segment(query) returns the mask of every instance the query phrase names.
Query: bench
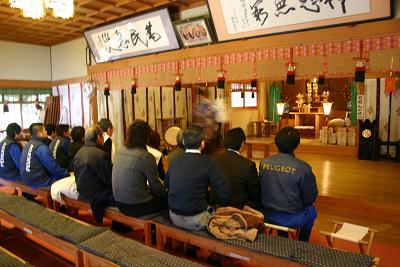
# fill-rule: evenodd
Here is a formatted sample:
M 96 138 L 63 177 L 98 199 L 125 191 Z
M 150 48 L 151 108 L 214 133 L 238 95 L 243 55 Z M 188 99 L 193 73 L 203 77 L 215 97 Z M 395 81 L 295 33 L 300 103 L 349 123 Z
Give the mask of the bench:
M 269 146 L 271 143 L 271 142 L 260 140 L 246 140 L 247 154 L 247 158 L 252 158 L 253 145 L 262 145 L 263 147 L 264 154 L 264 158 L 268 157 L 270 152 Z
M 174 266 L 197 267 L 201 265 L 169 254 L 144 245 L 134 240 L 123 237 L 109 230 L 102 233 L 79 244 L 80 251 L 82 252 L 82 255 L 84 266 Z
M 219 240 L 206 231 L 193 231 L 191 232 L 175 227 L 167 214 L 152 219 L 156 225 L 157 249 L 161 250 L 165 250 L 165 243 L 168 238 L 192 245 L 230 257 L 240 259 L 257 265 L 268 266 L 301 266 L 305 265 L 312 266 L 371 266 L 376 263 L 376 259 L 373 257 L 350 252 L 341 251 L 318 245 L 265 234 L 259 234 L 254 242 L 231 240 Z
M 45 208 L 31 201 L 21 198 L 0 193 L 0 222 L 5 221 L 13 225 L 18 229 L 25 233 L 28 237 L 33 237 L 33 241 L 38 240 L 41 244 L 45 243 L 47 248 L 68 260 L 75 263 L 75 266 L 161 266 L 182 267 L 180 266 L 197 267 L 200 265 L 185 259 L 180 258 L 151 248 L 131 239 L 123 237 L 103 227 L 95 227 L 51 210 Z
M 36 203 L 17 196 L 11 196 L 0 192 L 0 221 L 8 222 L 21 231 L 26 236 L 36 242 L 45 243 L 47 248 L 69 261 L 76 263 L 77 266 L 82 265 L 81 261 L 82 257 L 76 245 L 106 230 L 104 227 L 95 227 L 78 221 L 65 215 L 60 214 L 46 208 Z
M 152 246 L 152 238 L 151 223 L 149 219 L 160 214 L 155 214 L 146 216 L 138 217 L 133 217 L 122 214 L 116 207 L 109 207 L 105 209 L 104 218 L 119 222 L 130 226 L 135 229 L 143 229 L 144 233 L 145 244 L 148 246 Z M 90 204 L 82 201 L 70 198 L 63 196 L 62 198 L 65 204 L 66 208 L 70 208 L 78 210 L 83 210 L 91 212 L 91 208 Z M 55 203 L 55 209 L 58 210 L 59 203 Z
M 31 265 L 22 259 L 12 253 L 4 248 L 0 246 L 0 266 L 4 266 L 23 267 L 33 266 Z
M 9 181 L 2 178 L 0 178 L 0 185 L 2 185 L 9 188 L 14 189 L 18 196 L 22 197 L 23 193 L 32 194 L 30 195 L 38 196 L 44 200 L 45 207 L 52 209 L 53 207 L 53 202 L 51 196 L 50 190 L 46 188 L 42 188 L 34 189 L 24 184 L 20 181 Z

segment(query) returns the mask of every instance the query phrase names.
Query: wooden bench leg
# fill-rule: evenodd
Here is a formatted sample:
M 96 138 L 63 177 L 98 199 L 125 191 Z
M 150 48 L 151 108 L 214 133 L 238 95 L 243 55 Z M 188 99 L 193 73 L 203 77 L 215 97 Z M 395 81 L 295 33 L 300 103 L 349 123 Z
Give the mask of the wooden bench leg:
M 53 207 L 56 212 L 59 212 L 60 210 L 60 203 L 56 201 L 53 201 Z
M 46 208 L 53 209 L 53 201 L 50 194 L 47 194 L 45 197 L 45 204 Z
M 75 262 L 75 267 L 81 267 L 85 266 L 84 259 L 82 251 L 78 250 L 76 255 Z
M 157 242 L 156 246 L 158 250 L 163 251 L 165 250 L 164 237 L 162 231 L 158 225 L 156 225 L 156 244 Z
M 144 231 L 145 245 L 148 246 L 152 246 L 152 236 L 151 223 L 147 222 L 145 222 L 144 225 Z

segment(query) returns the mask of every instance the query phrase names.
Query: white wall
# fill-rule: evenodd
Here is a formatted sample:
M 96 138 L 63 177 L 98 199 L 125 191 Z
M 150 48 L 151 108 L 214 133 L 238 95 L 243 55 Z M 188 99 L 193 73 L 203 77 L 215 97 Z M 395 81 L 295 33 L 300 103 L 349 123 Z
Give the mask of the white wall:
M 86 42 L 84 38 L 81 38 L 76 40 L 71 41 L 57 45 L 51 47 L 51 56 L 53 81 L 61 80 L 79 77 L 85 76 L 87 75 L 86 58 Z
M 51 81 L 50 51 L 50 47 L 44 46 L 34 45 L 3 41 L 0 41 L 0 79 L 7 80 L 28 80 L 47 81 Z

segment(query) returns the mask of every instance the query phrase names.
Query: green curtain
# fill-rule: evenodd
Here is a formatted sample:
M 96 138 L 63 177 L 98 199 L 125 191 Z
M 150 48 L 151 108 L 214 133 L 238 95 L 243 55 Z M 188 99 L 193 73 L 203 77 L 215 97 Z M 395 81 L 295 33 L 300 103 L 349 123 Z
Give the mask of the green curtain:
M 29 95 L 48 94 L 52 95 L 52 89 L 50 88 L 37 88 L 33 89 L 27 88 L 9 88 L 1 89 L 0 87 L 0 94 L 5 95 Z
M 281 100 L 281 91 L 282 89 L 280 83 L 276 82 L 272 82 L 270 86 L 270 92 L 269 111 L 269 115 L 268 117 L 270 121 L 275 121 L 273 122 L 278 123 L 279 119 L 279 116 L 277 112 L 276 103 L 280 102 Z
M 357 123 L 357 89 L 355 85 L 354 80 L 353 80 L 351 84 L 351 116 L 350 118 L 353 126 L 355 126 Z

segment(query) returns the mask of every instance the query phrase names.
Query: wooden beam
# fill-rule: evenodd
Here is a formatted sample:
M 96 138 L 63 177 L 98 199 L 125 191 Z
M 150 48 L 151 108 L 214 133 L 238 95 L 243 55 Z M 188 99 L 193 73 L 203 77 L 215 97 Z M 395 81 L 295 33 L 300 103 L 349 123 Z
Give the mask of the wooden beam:
M 84 82 L 89 80 L 90 76 L 80 76 L 82 77 L 78 77 L 66 79 L 53 81 L 52 84 L 54 86 L 60 85 L 64 85 L 70 83 L 70 84 L 75 83 L 79 83 Z
M 351 40 L 377 36 L 382 36 L 399 33 L 400 23 L 400 18 L 394 20 L 390 20 L 346 26 L 285 34 L 255 38 L 215 44 L 200 47 L 188 48 L 177 51 L 173 51 L 122 60 L 90 66 L 88 68 L 88 74 L 116 69 L 130 67 L 134 67 L 142 65 L 200 57 L 218 55 L 246 51 L 254 51 L 260 49 L 280 47 L 288 47 L 292 46 L 322 43 L 336 41 Z
M 40 88 L 51 88 L 52 86 L 52 82 L 50 81 L 38 81 L 20 80 L 0 80 L 0 88 L 33 88 L 31 89 Z

